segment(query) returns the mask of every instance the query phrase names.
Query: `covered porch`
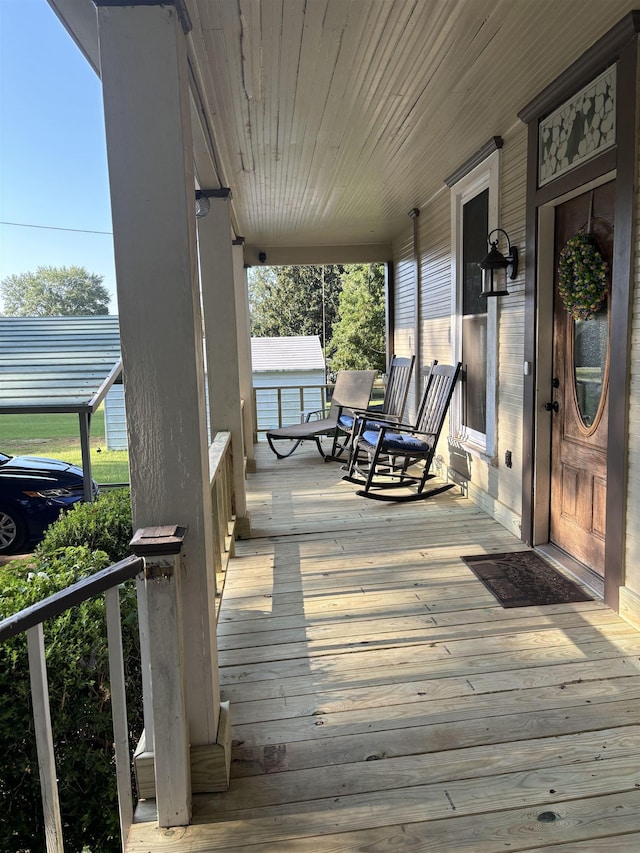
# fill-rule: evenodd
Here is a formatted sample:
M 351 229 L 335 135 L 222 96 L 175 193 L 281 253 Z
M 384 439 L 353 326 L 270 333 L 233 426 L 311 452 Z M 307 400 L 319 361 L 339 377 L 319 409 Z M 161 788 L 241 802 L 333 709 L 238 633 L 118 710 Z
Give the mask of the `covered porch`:
M 640 741 L 637 707 L 640 685 L 640 634 L 599 601 L 504 610 L 460 559 L 464 555 L 523 549 L 525 545 L 456 489 L 419 504 L 392 505 L 359 499 L 336 464 L 324 464 L 312 445 L 279 462 L 262 443 L 257 448 L 258 471 L 247 480 L 253 538 L 238 543 L 228 570 L 218 624 L 221 695 L 231 703 L 233 738 L 230 787 L 226 793 L 194 795 L 192 826 L 158 829 L 153 800 L 140 803 L 127 848 L 128 853 L 197 853 L 201 851 L 431 851 L 445 853 L 533 850 L 635 851 L 640 841 L 637 752 Z
M 129 851 L 286 850 L 502 850 L 623 846 L 639 828 L 634 716 L 639 634 L 614 611 L 640 626 L 638 379 L 640 369 L 637 192 L 638 13 L 632 0 L 540 2 L 508 0 L 217 0 L 48 0 L 101 80 L 110 184 L 135 528 L 185 531 L 181 560 L 148 566 L 140 599 L 147 752 L 154 763 L 161 819 L 142 803 L 128 842 Z M 278 463 L 259 445 L 254 459 L 247 265 L 375 262 L 387 264 L 387 355 L 416 356 L 407 413 L 412 418 L 431 360 L 479 366 L 478 394 L 460 388 L 438 450 L 442 474 L 466 488 L 413 507 L 383 507 L 363 501 L 313 454 Z M 592 423 L 578 422 L 579 441 L 593 440 L 600 468 L 564 471 L 559 495 L 550 480 L 564 449 L 553 444 L 573 400 L 576 372 L 562 390 L 553 358 L 555 209 L 615 180 L 615 232 L 608 343 L 602 349 L 602 401 Z M 608 609 L 602 602 L 506 613 L 465 567 L 459 556 L 553 544 L 575 562 L 581 555 L 550 529 L 566 515 L 585 522 L 598 559 L 583 565 L 604 587 Z M 218 622 L 215 529 L 228 536 L 211 491 L 208 438 L 227 433 L 238 554 L 230 569 Z M 479 263 L 496 231 L 521 253 L 504 299 L 480 302 Z M 225 752 L 222 770 L 198 785 L 191 800 L 193 755 Z M 546 134 L 566 134 L 579 130 L 575 163 L 540 144 Z M 155 586 L 180 590 L 169 643 Z M 481 247 L 465 253 L 465 233 L 475 234 Z M 580 158 L 594 136 L 603 144 Z

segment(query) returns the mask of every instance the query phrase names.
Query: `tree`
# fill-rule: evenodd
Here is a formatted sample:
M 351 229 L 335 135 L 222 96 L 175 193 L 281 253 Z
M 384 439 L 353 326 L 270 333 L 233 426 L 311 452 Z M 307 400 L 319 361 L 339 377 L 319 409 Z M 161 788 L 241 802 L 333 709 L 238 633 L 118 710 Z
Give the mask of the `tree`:
M 295 335 L 317 335 L 329 339 L 336 318 L 344 268 L 341 264 L 321 266 L 254 267 L 249 272 L 249 285 L 251 321 L 251 335 L 258 337 L 273 337 Z
M 67 315 L 80 316 L 108 314 L 110 298 L 109 290 L 102 284 L 103 276 L 91 274 L 83 267 L 58 267 L 40 266 L 35 271 L 9 276 L 0 283 L 0 292 L 4 300 L 4 313 L 8 316 L 54 316 Z
M 386 370 L 384 268 L 378 263 L 370 265 L 350 265 L 343 279 L 343 287 L 340 296 L 337 322 L 333 325 L 333 333 L 328 350 L 330 366 L 333 373 L 341 369 L 376 369 L 382 373 Z

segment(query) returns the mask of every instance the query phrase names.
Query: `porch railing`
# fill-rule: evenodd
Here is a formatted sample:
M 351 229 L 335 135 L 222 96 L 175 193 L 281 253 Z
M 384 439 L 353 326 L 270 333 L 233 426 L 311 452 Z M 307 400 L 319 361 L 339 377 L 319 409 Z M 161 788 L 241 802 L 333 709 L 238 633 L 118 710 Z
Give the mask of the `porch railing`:
M 297 386 L 269 386 L 253 388 L 253 398 L 256 429 L 258 441 L 268 430 L 300 422 L 303 418 L 303 413 L 312 410 L 321 410 L 325 409 L 330 398 L 330 391 L 333 386 L 325 385 L 299 385 Z
M 236 518 L 235 505 L 233 464 L 231 434 L 227 432 L 218 432 L 209 448 L 209 469 L 212 511 L 217 604 L 222 596 L 228 563 L 235 553 L 234 543 Z
M 29 668 L 35 734 L 44 818 L 47 853 L 63 853 L 63 839 L 49 701 L 43 623 L 86 601 L 105 593 L 105 602 L 116 773 L 122 845 L 123 851 L 133 816 L 133 791 L 127 718 L 119 585 L 139 575 L 145 586 L 147 602 L 149 668 L 154 674 L 151 696 L 151 721 L 155 736 L 155 793 L 160 827 L 190 822 L 191 790 L 188 736 L 182 690 L 175 690 L 175 680 L 182 679 L 183 665 L 180 637 L 181 593 L 177 565 L 186 529 L 177 527 L 158 527 L 137 531 L 132 541 L 133 555 L 82 580 L 0 622 L 0 643 L 25 632 L 27 637 Z M 231 434 L 222 431 L 216 435 L 209 449 L 210 476 L 217 597 L 221 597 L 227 565 L 234 552 L 235 506 Z
M 104 593 L 105 599 L 111 697 L 116 767 L 117 788 L 123 849 L 132 820 L 133 806 L 125 688 L 125 677 L 120 612 L 119 585 L 139 574 L 144 569 L 144 561 L 141 557 L 131 556 L 80 581 L 0 622 L 0 643 L 25 632 L 27 637 L 32 706 L 44 818 L 47 853 L 63 853 L 63 839 L 49 701 L 48 681 L 46 668 L 43 623 L 60 615 L 72 607 Z
M 324 411 L 329 404 L 334 386 L 332 383 L 322 385 L 254 386 L 253 391 L 254 414 L 257 440 L 269 430 L 301 422 L 309 411 Z M 384 384 L 377 381 L 372 396 L 373 400 L 384 399 Z

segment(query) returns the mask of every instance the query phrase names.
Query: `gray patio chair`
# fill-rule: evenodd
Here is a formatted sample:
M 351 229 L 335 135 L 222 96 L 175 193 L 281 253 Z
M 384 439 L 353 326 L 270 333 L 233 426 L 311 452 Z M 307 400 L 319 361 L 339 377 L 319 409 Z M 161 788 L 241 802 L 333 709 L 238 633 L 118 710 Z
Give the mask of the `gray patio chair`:
M 325 459 L 337 458 L 343 450 L 339 439 L 349 435 L 349 431 L 339 426 L 338 420 L 343 413 L 358 409 L 366 409 L 370 398 L 376 371 L 371 369 L 361 371 L 342 371 L 338 372 L 329 410 L 325 417 L 314 417 L 314 415 L 324 415 L 323 411 L 307 413 L 305 422 L 270 430 L 266 434 L 267 440 L 272 451 L 280 459 L 290 456 L 304 440 L 314 440 L 321 456 Z M 273 444 L 277 441 L 292 441 L 293 445 L 284 453 L 279 451 Z M 334 437 L 330 454 L 325 453 L 321 443 L 322 437 Z

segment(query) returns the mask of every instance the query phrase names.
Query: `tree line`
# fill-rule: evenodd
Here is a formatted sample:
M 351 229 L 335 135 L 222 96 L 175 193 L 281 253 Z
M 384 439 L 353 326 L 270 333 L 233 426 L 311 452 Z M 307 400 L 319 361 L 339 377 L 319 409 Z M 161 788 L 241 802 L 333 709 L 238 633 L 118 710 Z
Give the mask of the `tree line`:
M 318 335 L 324 344 L 329 368 L 332 373 L 342 369 L 375 369 L 385 372 L 385 324 L 384 267 L 380 264 L 357 264 L 349 265 L 254 267 L 249 270 L 249 294 L 252 337 L 265 337 Z
M 323 346 L 331 373 L 342 369 L 370 369 L 385 370 L 385 340 L 384 267 L 378 264 L 254 267 L 248 271 L 251 323 L 251 334 L 256 337 L 304 336 L 319 335 Z M 4 303 L 4 314 L 8 316 L 87 316 L 108 314 L 110 295 L 100 275 L 89 273 L 83 266 L 60 267 L 42 266 L 31 272 L 8 276 L 0 284 L 0 290 Z

